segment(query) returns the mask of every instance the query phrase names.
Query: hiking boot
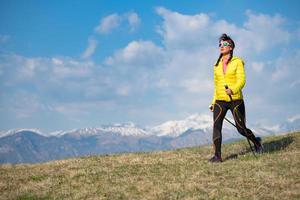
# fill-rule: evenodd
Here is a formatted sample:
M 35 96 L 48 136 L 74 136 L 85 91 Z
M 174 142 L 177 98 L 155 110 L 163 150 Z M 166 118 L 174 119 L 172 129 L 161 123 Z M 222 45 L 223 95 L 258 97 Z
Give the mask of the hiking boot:
M 209 158 L 209 162 L 213 162 L 211 163 L 218 162 L 222 162 L 222 160 L 221 156 L 215 155 L 210 159 Z
M 256 153 L 261 154 L 265 151 L 264 150 L 261 140 L 262 141 L 260 137 L 256 137 L 257 141 L 258 142 L 254 143 L 254 145 Z

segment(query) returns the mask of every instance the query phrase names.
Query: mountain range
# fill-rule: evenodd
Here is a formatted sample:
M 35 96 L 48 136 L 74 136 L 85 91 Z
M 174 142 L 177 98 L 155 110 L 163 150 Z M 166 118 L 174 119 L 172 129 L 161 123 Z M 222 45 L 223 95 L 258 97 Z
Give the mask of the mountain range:
M 37 129 L 16 129 L 3 132 L 0 132 L 0 163 L 34 163 L 80 156 L 106 154 L 125 152 L 142 152 L 160 150 L 167 150 L 185 147 L 189 147 L 211 143 L 212 127 L 212 120 L 211 116 L 198 114 L 194 114 L 182 120 L 178 120 L 168 121 L 160 125 L 148 128 L 141 128 L 130 122 L 121 124 L 105 125 L 94 128 L 75 129 L 67 131 L 57 131 L 49 133 L 45 133 Z M 292 131 L 300 130 L 300 118 L 288 120 L 283 124 L 271 127 L 266 127 L 259 124 L 254 125 L 252 129 L 258 136 L 265 136 Z M 223 132 L 223 142 L 230 141 L 243 138 L 236 132 L 234 127 L 224 123 Z

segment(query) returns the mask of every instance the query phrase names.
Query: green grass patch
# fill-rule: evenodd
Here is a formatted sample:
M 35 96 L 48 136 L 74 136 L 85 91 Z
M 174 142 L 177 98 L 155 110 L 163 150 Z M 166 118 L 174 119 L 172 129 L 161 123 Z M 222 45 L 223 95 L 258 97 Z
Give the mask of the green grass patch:
M 45 175 L 34 175 L 29 178 L 33 181 L 34 181 L 38 182 L 43 180 L 47 178 L 47 176 Z

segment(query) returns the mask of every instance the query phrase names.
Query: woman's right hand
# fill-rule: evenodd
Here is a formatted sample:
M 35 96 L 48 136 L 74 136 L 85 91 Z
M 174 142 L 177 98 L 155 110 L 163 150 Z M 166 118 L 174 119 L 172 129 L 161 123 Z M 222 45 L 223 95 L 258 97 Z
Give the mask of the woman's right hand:
M 214 105 L 212 103 L 209 107 L 209 108 L 211 111 L 212 113 L 214 109 Z

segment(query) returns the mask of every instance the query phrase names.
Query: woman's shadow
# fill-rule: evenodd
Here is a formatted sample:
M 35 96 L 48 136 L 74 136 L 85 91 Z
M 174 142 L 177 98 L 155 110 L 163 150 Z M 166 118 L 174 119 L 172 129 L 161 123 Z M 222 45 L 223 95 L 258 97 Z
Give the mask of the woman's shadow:
M 270 153 L 278 151 L 283 150 L 289 146 L 294 140 L 292 136 L 288 136 L 274 141 L 271 141 L 263 143 L 264 149 L 264 153 Z M 224 160 L 236 159 L 239 156 L 244 155 L 250 152 L 251 152 L 251 150 L 249 146 L 247 146 L 249 147 L 245 150 L 237 154 L 232 154 L 226 157 Z M 254 151 L 254 147 L 252 143 L 251 144 Z

